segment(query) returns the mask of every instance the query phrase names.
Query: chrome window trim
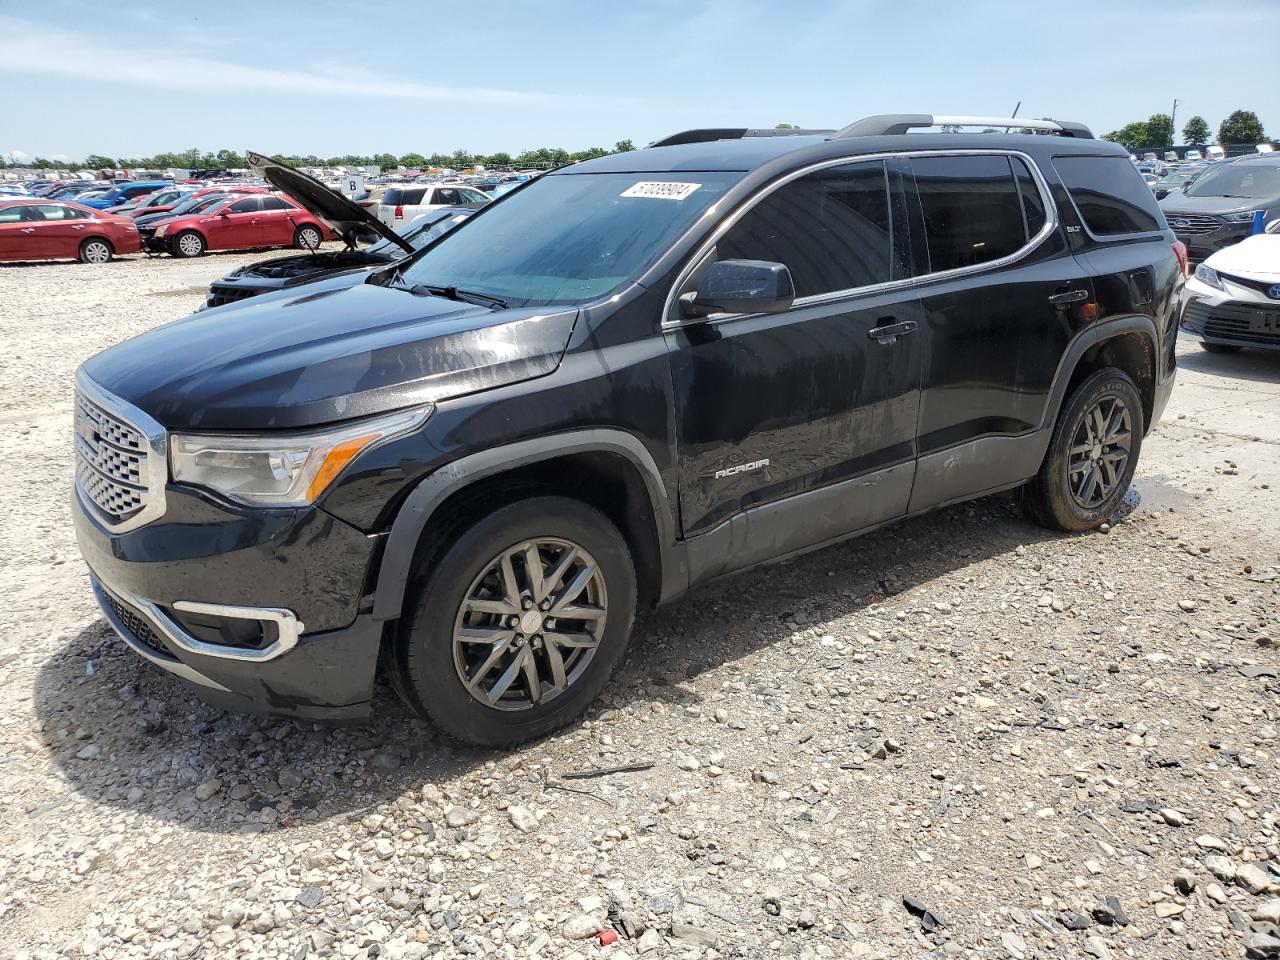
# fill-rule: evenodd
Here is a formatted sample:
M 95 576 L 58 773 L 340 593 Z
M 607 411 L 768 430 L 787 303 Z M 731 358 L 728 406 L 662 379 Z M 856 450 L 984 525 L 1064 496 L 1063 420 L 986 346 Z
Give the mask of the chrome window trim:
M 78 499 L 89 515 L 111 533 L 123 533 L 136 529 L 163 516 L 166 510 L 166 488 L 168 480 L 167 431 L 160 423 L 140 409 L 106 390 L 93 381 L 81 368 L 75 374 L 75 388 L 109 414 L 123 421 L 144 437 L 147 445 L 145 464 L 147 473 L 146 480 L 147 502 L 138 512 L 121 521 L 114 520 L 96 505 L 83 490 L 78 480 L 73 481 Z
M 1021 159 L 1027 165 L 1045 206 L 1046 222 L 1033 238 L 1012 254 L 986 263 L 875 284 L 797 298 L 791 310 L 943 281 L 1009 266 L 1031 254 L 1057 229 L 1059 222 L 1058 209 L 1042 172 L 1032 157 L 1024 152 L 1010 149 L 974 149 L 898 151 L 843 157 L 821 161 L 800 168 L 763 186 L 722 220 L 681 269 L 664 302 L 661 327 L 664 332 L 687 326 L 721 322 L 763 315 L 758 313 L 736 314 L 715 314 L 708 317 L 671 320 L 680 290 L 722 236 L 758 203 L 781 187 L 813 172 L 854 163 L 945 156 L 1001 156 Z

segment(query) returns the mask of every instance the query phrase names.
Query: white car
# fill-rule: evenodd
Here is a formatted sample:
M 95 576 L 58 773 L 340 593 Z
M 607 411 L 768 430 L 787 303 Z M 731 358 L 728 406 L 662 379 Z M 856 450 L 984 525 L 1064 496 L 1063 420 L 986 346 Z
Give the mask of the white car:
M 1202 159 L 1202 153 L 1198 150 L 1187 150 L 1184 156 L 1184 160 L 1189 161 L 1198 161 Z
M 1268 225 L 1265 232 L 1218 251 L 1198 265 L 1185 287 L 1180 326 L 1183 331 L 1197 337 L 1205 350 L 1215 353 L 1235 352 L 1245 347 L 1280 350 L 1280 218 Z
M 389 185 L 379 200 L 376 217 L 384 224 L 395 229 L 399 229 L 421 214 L 444 207 L 463 206 L 488 203 L 492 198 L 481 191 L 463 184 L 443 182 L 445 183 Z

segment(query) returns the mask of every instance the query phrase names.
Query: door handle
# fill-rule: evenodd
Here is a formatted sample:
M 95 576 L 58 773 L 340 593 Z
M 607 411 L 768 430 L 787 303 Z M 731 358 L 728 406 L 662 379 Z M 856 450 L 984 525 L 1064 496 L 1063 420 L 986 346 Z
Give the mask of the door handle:
M 21 232 L 28 234 L 35 232 L 35 228 L 21 228 Z
M 1086 301 L 1088 300 L 1090 295 L 1087 290 L 1077 289 L 1049 296 L 1049 302 L 1055 306 L 1065 306 Z
M 897 338 L 914 332 L 919 326 L 915 321 L 901 321 L 874 328 L 868 331 L 868 337 L 887 345 L 896 342 Z

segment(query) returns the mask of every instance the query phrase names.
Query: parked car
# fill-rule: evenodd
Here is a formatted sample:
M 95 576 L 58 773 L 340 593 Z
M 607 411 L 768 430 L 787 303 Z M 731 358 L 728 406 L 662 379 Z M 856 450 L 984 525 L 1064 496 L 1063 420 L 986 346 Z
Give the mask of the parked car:
M 281 195 L 231 195 L 206 210 L 170 218 L 158 224 L 153 235 L 154 241 L 163 242 L 165 250 L 176 257 L 188 258 L 199 256 L 209 251 L 290 246 L 311 250 L 317 249 L 324 240 L 335 238 L 333 231 L 290 198 Z
M 211 209 L 236 195 L 214 191 L 201 191 L 199 195 L 191 195 L 168 211 L 142 215 L 134 218 L 143 241 L 144 249 L 150 252 L 165 252 L 167 245 L 163 239 L 156 240 L 156 233 L 161 226 L 185 216 L 199 214 Z
M 188 197 L 194 195 L 195 188 L 185 185 L 166 188 L 140 196 L 129 206 L 121 210 L 116 211 L 135 219 L 151 214 L 167 212 Z
M 205 307 L 211 308 L 292 287 L 343 272 L 352 273 L 354 282 L 361 281 L 365 272 L 400 260 L 438 238 L 461 223 L 476 211 L 470 208 L 441 208 L 419 216 L 405 229 L 402 237 L 384 238 L 365 250 L 348 246 L 345 250 L 275 258 L 241 267 L 211 284 Z
M 140 250 L 139 235 L 132 221 L 70 202 L 41 199 L 0 199 L 0 261 L 59 259 L 77 259 L 85 263 L 106 263 L 116 255 L 136 253 Z
M 1267 222 L 1280 216 L 1280 155 L 1262 154 L 1242 157 L 1212 165 L 1180 191 L 1169 195 L 1160 204 L 1174 232 L 1187 245 L 1192 261 L 1199 261 L 1228 246 L 1239 242 L 1252 232 L 1256 212 L 1262 210 Z
M 1186 151 L 1184 156 L 1184 160 L 1189 161 L 1198 161 L 1203 159 L 1203 156 L 1200 150 L 1193 149 Z
M 104 615 L 130 648 L 224 704 L 255 705 L 312 719 L 366 715 L 379 657 L 409 704 L 458 739 L 494 747 L 542 735 L 577 717 L 603 688 L 624 653 L 638 607 L 670 600 L 709 579 L 808 550 L 952 502 L 1022 485 L 1030 514 L 1053 529 L 1091 530 L 1119 509 L 1148 431 L 1161 415 L 1174 383 L 1175 306 L 1185 278 L 1185 254 L 1123 150 L 1071 122 L 1008 121 L 1055 135 L 910 134 L 910 129 L 966 120 L 915 115 L 867 118 L 833 134 L 690 130 L 643 149 L 564 166 L 490 206 L 418 253 L 353 285 L 342 277 L 199 314 L 153 330 L 89 359 L 77 374 L 79 450 L 76 531 Z
M 483 205 L 493 199 L 479 189 L 456 183 L 435 183 L 437 184 L 393 185 L 386 187 L 378 205 L 377 216 L 381 222 L 393 228 L 401 227 L 421 214 L 436 208 L 475 205 Z
M 173 185 L 170 181 L 156 180 L 158 181 L 125 182 L 111 187 L 101 197 L 89 200 L 82 200 L 84 205 L 96 208 L 105 209 L 128 201 L 139 195 L 149 194 Z
M 1237 244 L 1217 251 L 1196 267 L 1194 274 L 1187 284 L 1180 324 L 1181 329 L 1198 339 L 1202 348 L 1213 353 L 1236 352 L 1246 347 L 1280 351 L 1280 218 L 1271 223 L 1263 234 L 1251 236 Z
M 1151 184 L 1155 196 L 1157 200 L 1163 199 L 1171 193 L 1180 190 L 1197 177 L 1202 169 L 1193 165 L 1186 165 L 1171 170 Z

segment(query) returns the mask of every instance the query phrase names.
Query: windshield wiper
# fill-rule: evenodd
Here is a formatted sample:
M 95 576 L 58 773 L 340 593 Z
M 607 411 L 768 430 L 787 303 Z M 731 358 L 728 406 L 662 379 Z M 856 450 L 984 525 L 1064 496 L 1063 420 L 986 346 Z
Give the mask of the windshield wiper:
M 468 302 L 496 309 L 503 309 L 507 307 L 507 301 L 502 299 L 478 292 L 462 290 L 454 286 L 439 286 L 424 284 L 417 284 L 407 288 L 412 293 L 416 295 L 433 295 L 460 302 Z

